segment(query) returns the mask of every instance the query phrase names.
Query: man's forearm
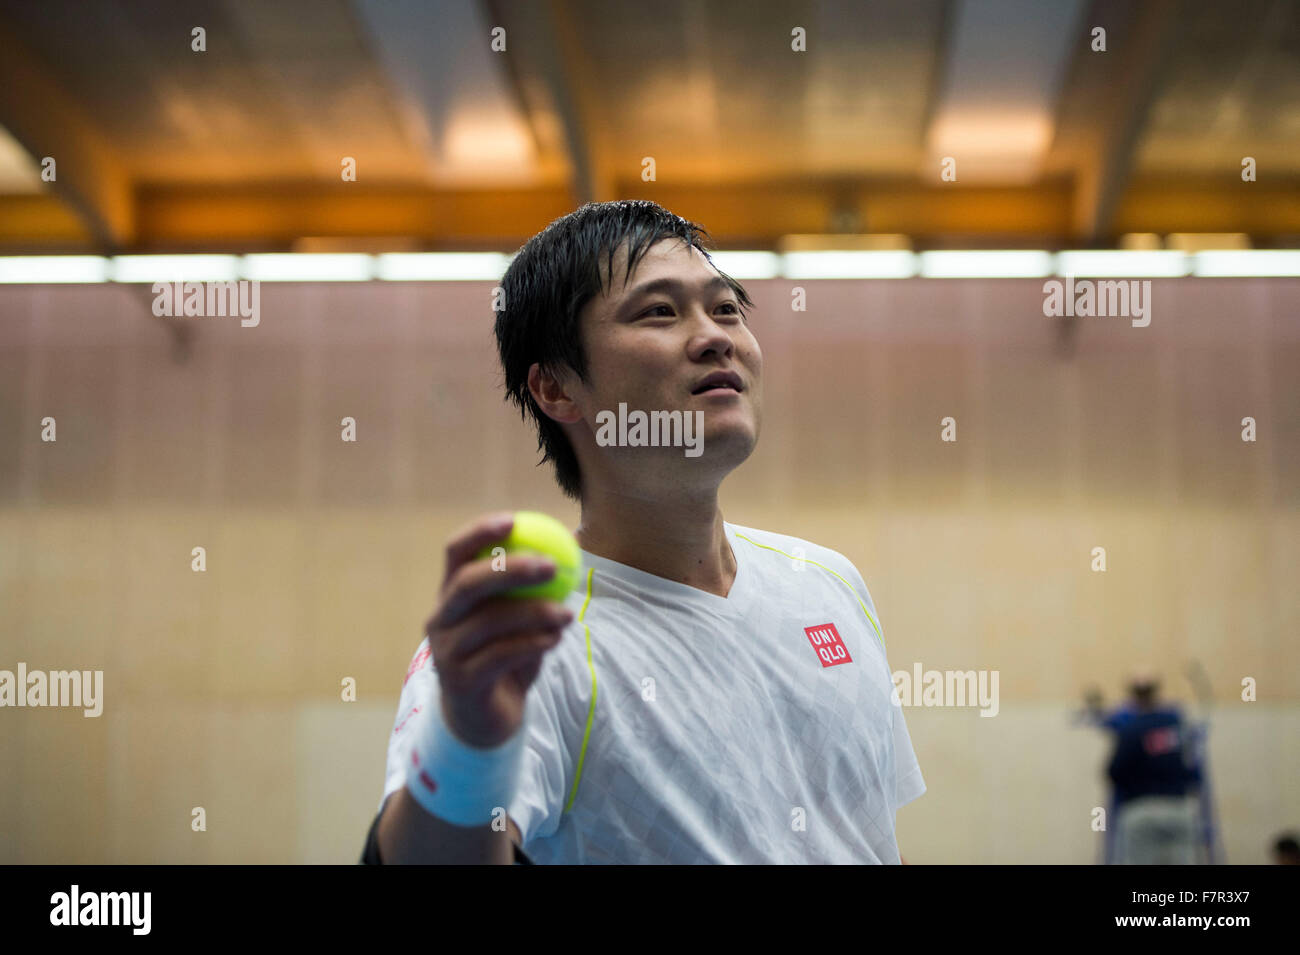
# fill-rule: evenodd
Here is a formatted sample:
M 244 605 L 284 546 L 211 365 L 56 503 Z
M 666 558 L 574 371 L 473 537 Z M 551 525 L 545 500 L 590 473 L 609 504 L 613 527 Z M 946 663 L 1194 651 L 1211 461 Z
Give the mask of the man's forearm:
M 512 864 L 513 856 L 510 835 L 507 831 L 494 831 L 490 823 L 482 826 L 463 827 L 438 819 L 423 809 L 404 786 L 392 794 L 386 802 L 378 826 L 378 842 L 382 861 L 387 864 Z

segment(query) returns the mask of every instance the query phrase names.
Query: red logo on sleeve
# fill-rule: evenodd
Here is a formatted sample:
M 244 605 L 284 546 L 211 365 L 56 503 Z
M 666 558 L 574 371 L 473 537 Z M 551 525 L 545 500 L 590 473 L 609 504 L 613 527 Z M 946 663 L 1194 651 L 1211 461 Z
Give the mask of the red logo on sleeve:
M 431 656 L 431 649 L 427 646 L 422 646 L 417 652 L 409 666 L 403 681 L 403 687 L 410 678 Z
M 420 767 L 420 762 L 414 750 L 411 753 L 412 763 L 414 767 L 420 770 L 418 776 L 419 780 L 428 788 L 431 793 L 437 791 L 437 783 L 429 776 L 425 770 Z
M 805 628 L 805 632 L 823 667 L 828 667 L 853 661 L 833 622 L 821 625 Z

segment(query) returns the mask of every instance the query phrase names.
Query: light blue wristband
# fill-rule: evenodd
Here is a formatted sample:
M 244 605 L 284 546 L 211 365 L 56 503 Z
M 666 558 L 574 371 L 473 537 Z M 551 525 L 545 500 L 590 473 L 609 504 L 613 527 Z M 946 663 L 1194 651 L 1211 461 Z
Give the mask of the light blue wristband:
M 416 801 L 429 813 L 447 822 L 466 827 L 490 824 L 499 816 L 503 819 L 516 788 L 527 736 L 527 706 L 523 723 L 512 737 L 493 749 L 482 749 L 465 744 L 453 734 L 443 718 L 437 683 L 420 718 L 407 767 L 407 787 Z

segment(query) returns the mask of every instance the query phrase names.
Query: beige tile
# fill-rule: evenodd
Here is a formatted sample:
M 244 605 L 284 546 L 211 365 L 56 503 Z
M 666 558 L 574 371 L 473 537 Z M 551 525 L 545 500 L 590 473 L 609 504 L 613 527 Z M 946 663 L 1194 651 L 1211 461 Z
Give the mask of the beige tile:
M 209 862 L 213 859 L 211 842 L 220 835 L 211 823 L 212 784 L 208 755 L 207 708 L 198 702 L 135 703 L 129 699 L 116 700 L 106 692 L 105 724 L 109 729 L 109 773 L 111 794 L 106 828 L 99 839 L 114 864 L 181 864 Z M 208 811 L 208 832 L 196 832 L 191 829 L 193 808 L 202 807 Z
M 27 566 L 26 640 L 30 667 L 46 669 L 87 668 L 111 668 L 120 616 L 121 582 L 129 571 L 124 563 L 120 524 L 109 510 L 50 507 L 32 517 L 27 538 L 30 548 L 22 557 Z
M 387 743 L 395 715 L 395 703 L 348 703 L 340 702 L 305 703 L 297 708 L 296 723 L 297 840 L 292 862 L 306 864 L 355 864 L 360 857 L 383 790 Z
M 304 652 L 293 672 L 294 686 L 300 697 L 315 700 L 338 700 L 343 677 L 356 679 L 360 699 L 372 699 L 377 690 L 387 691 L 400 676 L 391 659 L 375 653 L 376 642 L 394 640 L 413 648 L 422 636 L 422 627 L 437 595 L 427 578 L 414 578 L 406 519 L 356 508 L 340 511 L 324 510 L 302 520 L 305 545 L 302 554 Z M 422 616 L 405 614 L 403 596 L 417 588 L 417 582 L 425 587 L 427 605 Z
M 216 520 L 208 553 L 207 585 L 214 592 L 213 622 L 204 647 L 211 691 L 217 698 L 262 702 L 291 698 L 311 643 L 305 628 L 303 593 L 308 568 L 302 519 L 286 514 L 227 513 Z
M 214 358 L 222 370 L 224 394 L 220 395 L 222 430 L 210 438 L 221 442 L 223 453 L 221 484 L 225 500 L 234 506 L 286 507 L 298 503 L 303 495 L 303 444 L 306 439 L 302 419 L 304 359 L 302 346 L 264 345 L 260 346 L 242 345 L 218 346 Z
M 98 864 L 108 861 L 102 836 L 106 828 L 108 811 L 109 724 L 104 716 L 87 718 L 81 708 L 45 707 L 2 711 L 6 735 L 16 735 L 21 753 L 5 785 L 17 790 L 11 806 L 17 810 L 15 861 L 30 864 Z
M 281 864 L 294 862 L 299 830 L 298 818 L 303 809 L 298 788 L 297 717 L 294 705 L 219 704 L 206 709 L 202 716 L 206 751 L 208 828 L 210 861 L 219 864 Z
M 227 555 L 217 555 L 212 516 L 203 511 L 153 508 L 134 511 L 125 526 L 122 560 L 130 569 L 122 592 L 123 614 L 121 633 L 129 637 L 121 640 L 116 653 L 118 683 L 122 692 L 137 700 L 205 700 L 213 692 L 211 668 L 217 606 L 217 583 L 212 573 L 192 570 L 194 547 L 205 547 L 209 567 Z
M 39 441 L 32 447 L 36 498 L 44 505 L 107 505 L 115 495 L 115 469 L 124 448 L 118 445 L 115 430 L 120 426 L 119 377 L 124 348 L 108 345 L 93 347 L 67 345 L 59 348 L 42 347 L 33 349 L 28 357 L 37 364 L 39 387 L 36 403 L 24 406 L 30 425 L 39 428 L 46 416 L 55 419 L 56 441 Z

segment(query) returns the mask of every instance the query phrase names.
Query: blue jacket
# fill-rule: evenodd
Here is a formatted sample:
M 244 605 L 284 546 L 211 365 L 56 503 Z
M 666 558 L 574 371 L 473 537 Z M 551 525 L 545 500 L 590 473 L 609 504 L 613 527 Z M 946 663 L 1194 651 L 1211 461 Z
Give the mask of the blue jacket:
M 1102 722 L 1116 733 L 1115 749 L 1108 767 L 1108 774 L 1114 785 L 1117 803 L 1148 795 L 1184 796 L 1201 782 L 1200 767 L 1190 763 L 1193 757 L 1187 731 L 1176 708 L 1164 708 L 1143 712 L 1127 708 L 1116 711 Z

